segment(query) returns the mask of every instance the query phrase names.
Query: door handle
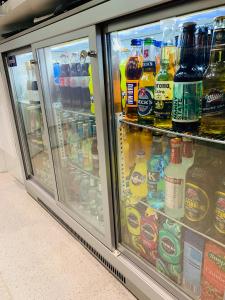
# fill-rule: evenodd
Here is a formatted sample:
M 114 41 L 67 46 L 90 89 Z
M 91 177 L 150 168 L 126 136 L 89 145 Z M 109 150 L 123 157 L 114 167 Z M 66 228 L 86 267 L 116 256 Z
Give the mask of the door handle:
M 30 64 L 38 64 L 37 60 L 33 59 L 31 59 L 30 62 Z
M 95 50 L 91 50 L 87 51 L 86 50 L 82 50 L 80 53 L 80 57 L 81 59 L 85 59 L 88 57 L 86 56 L 93 57 L 97 57 L 97 52 Z

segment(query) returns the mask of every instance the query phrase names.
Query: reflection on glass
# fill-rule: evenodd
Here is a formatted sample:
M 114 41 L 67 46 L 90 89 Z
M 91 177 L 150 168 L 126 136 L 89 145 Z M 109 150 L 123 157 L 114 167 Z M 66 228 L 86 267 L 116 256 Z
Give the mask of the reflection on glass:
M 118 161 L 120 198 L 121 242 L 128 249 L 177 284 L 189 295 L 195 299 L 223 299 L 225 292 L 225 270 L 219 266 L 225 265 L 225 180 L 224 176 L 225 158 L 225 147 L 223 143 L 225 139 L 224 81 L 225 43 L 224 38 L 225 6 L 217 8 L 163 20 L 149 24 L 110 33 L 112 69 L 112 79 L 114 110 L 121 122 L 117 122 L 119 135 L 117 142 L 119 146 Z M 195 139 L 190 136 L 193 132 Z
M 178 136 L 141 128 L 132 125 L 122 124 L 121 129 L 122 136 L 121 145 L 121 166 L 120 170 L 121 178 L 120 194 L 121 224 L 121 238 L 124 245 L 153 265 L 157 270 L 185 288 L 190 295 L 199 296 L 200 290 L 205 284 L 201 274 L 204 253 L 204 245 L 209 248 L 214 248 L 216 253 L 225 254 L 225 249 L 222 247 L 225 243 L 225 183 L 224 176 L 225 160 L 224 156 L 225 146 Z M 190 277 L 190 271 L 195 272 L 195 278 Z M 194 262 L 199 265 L 195 268 L 190 265 Z M 206 235 L 211 242 L 207 242 Z M 194 291 L 192 291 L 191 284 L 193 284 Z
M 51 136 L 52 150 L 59 190 L 59 199 L 72 213 L 77 215 L 103 234 L 104 229 L 103 208 L 101 182 L 99 171 L 99 162 L 96 126 L 91 64 L 89 57 L 84 58 L 80 56 L 82 50 L 89 51 L 89 43 L 87 38 L 58 45 L 44 49 L 44 54 L 48 63 L 47 69 L 51 102 L 46 103 L 49 107 L 48 118 L 48 124 Z
M 44 128 L 41 108 L 35 71 L 35 65 L 30 63 L 33 58 L 32 53 L 21 54 L 15 56 L 15 65 L 9 67 L 11 82 L 14 96 L 21 120 L 21 124 L 25 131 L 26 139 L 31 167 L 31 174 L 27 175 L 33 175 L 47 190 L 53 191 L 53 186 L 49 158 L 47 150 L 46 133 Z

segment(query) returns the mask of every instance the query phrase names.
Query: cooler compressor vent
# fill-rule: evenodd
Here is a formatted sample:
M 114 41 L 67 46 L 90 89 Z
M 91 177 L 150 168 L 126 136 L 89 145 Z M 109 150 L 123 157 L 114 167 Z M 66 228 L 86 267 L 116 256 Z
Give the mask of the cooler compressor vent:
M 37 200 L 41 206 L 43 206 L 57 221 L 68 231 L 88 250 L 93 256 L 107 268 L 109 272 L 113 274 L 119 281 L 125 285 L 126 283 L 126 278 L 111 264 L 95 249 L 85 240 L 76 232 L 72 229 L 60 218 L 51 210 L 38 198 L 37 199 Z

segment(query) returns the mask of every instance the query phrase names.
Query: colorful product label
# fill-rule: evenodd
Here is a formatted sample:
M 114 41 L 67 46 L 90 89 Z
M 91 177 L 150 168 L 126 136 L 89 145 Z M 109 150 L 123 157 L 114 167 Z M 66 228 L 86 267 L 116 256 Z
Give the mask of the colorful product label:
M 131 178 L 132 184 L 136 185 L 140 185 L 144 183 L 145 183 L 146 179 L 146 176 L 145 176 L 140 173 L 136 171 L 135 170 L 132 174 Z
M 214 300 L 223 300 L 225 293 L 225 249 L 213 243 L 208 241 L 205 247 L 204 260 L 204 264 L 202 278 L 201 299 Z
M 195 122 L 199 120 L 201 113 L 202 86 L 202 81 L 197 81 L 195 82 L 174 82 L 174 98 L 172 106 L 172 120 L 176 122 Z
M 203 116 L 210 116 L 219 115 L 225 112 L 225 98 L 224 91 L 216 88 L 209 90 L 209 93 L 202 98 L 202 112 Z
M 182 264 L 181 263 L 182 254 L 181 239 L 181 225 L 177 224 L 166 219 L 166 220 L 162 225 L 161 229 L 159 230 L 158 253 L 158 257 L 156 265 L 157 269 L 169 277 L 177 283 L 181 283 Z
M 128 107 L 137 107 L 138 103 L 138 81 L 136 80 L 130 80 L 126 82 L 127 90 L 127 101 L 126 103 Z
M 129 206 L 130 207 L 126 207 L 126 217 L 128 230 L 130 234 L 135 235 L 140 235 L 140 222 L 141 216 L 139 212 L 135 207 Z
M 174 82 L 172 81 L 157 81 L 155 87 L 155 108 L 154 112 L 156 117 L 160 119 L 169 119 L 171 115 L 172 107 L 173 94 L 173 90 Z
M 193 222 L 198 222 L 203 220 L 207 215 L 209 210 L 210 202 L 209 198 L 206 192 L 198 186 L 195 185 L 191 183 L 186 183 L 185 186 L 185 205 L 184 203 L 185 209 L 185 217 L 189 220 Z
M 153 91 L 154 93 L 154 87 L 145 87 L 147 88 L 143 88 L 139 89 L 138 96 L 138 112 L 139 116 L 146 116 L 152 114 L 154 110 L 154 96 Z
M 219 192 L 217 192 L 216 195 L 216 203 L 215 216 L 214 225 L 217 230 L 225 236 L 225 193 Z
M 144 61 L 143 64 L 143 68 L 144 72 L 155 72 L 156 70 L 156 68 L 155 61 Z M 145 56 L 149 54 L 147 53 L 148 51 L 146 48 L 144 51 L 144 56 L 145 58 L 149 56 Z
M 182 208 L 183 204 L 184 183 L 184 180 L 182 179 L 178 179 L 166 176 L 165 177 L 165 203 L 167 207 L 168 208 L 173 209 L 177 209 Z
M 141 253 L 141 255 L 155 265 L 156 263 L 157 251 L 158 231 L 158 219 L 157 215 L 152 209 L 148 208 L 146 211 L 145 215 L 141 218 L 141 230 L 140 239 L 143 246 L 143 253 Z

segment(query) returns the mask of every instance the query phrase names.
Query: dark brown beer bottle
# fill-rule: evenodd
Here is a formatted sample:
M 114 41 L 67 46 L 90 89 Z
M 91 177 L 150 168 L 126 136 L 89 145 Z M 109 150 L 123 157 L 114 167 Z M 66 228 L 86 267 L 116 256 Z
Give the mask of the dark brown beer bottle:
M 174 97 L 172 107 L 172 119 L 173 129 L 177 131 L 183 131 L 188 132 L 195 131 L 199 127 L 200 123 L 201 107 L 200 108 L 202 93 L 202 80 L 203 74 L 201 70 L 197 67 L 196 60 L 196 40 L 195 36 L 196 28 L 196 23 L 192 22 L 188 22 L 183 24 L 183 29 L 181 37 L 181 41 L 180 64 L 174 78 Z

